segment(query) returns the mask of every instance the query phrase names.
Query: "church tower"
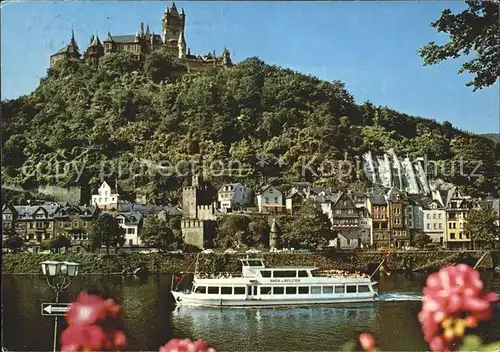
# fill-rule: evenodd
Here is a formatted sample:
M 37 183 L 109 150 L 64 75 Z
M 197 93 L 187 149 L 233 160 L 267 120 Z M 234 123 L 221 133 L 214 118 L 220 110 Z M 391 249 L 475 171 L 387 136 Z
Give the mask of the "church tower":
M 178 44 L 180 37 L 183 33 L 185 26 L 185 13 L 183 9 L 180 14 L 177 9 L 175 3 L 173 3 L 171 8 L 167 7 L 163 16 L 162 23 L 162 39 L 165 45 L 173 56 L 179 57 L 179 48 Z

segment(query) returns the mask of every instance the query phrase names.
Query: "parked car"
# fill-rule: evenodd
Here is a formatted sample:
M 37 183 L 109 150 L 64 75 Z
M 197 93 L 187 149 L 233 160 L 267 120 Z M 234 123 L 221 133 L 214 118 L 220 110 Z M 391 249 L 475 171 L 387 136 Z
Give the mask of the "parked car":
M 170 254 L 183 254 L 183 251 L 180 249 L 176 250 L 174 250 L 167 252 Z
M 308 249 L 298 249 L 294 251 L 297 253 L 308 253 L 311 251 Z
M 213 254 L 215 253 L 213 249 L 206 249 L 201 252 L 204 254 Z
M 249 254 L 256 253 L 254 254 L 261 253 L 263 252 L 254 248 L 251 249 L 250 249 L 245 252 Z
M 226 254 L 236 254 L 237 252 L 237 251 L 231 248 L 230 248 L 225 251 L 223 252 Z
M 383 253 L 387 253 L 392 252 L 394 251 L 390 248 L 388 247 L 382 247 L 378 249 L 380 250 L 379 251 Z

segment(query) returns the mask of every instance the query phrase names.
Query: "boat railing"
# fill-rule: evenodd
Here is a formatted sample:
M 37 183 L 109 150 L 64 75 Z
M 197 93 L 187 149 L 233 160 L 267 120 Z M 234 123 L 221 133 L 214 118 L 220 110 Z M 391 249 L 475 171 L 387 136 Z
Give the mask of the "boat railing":
M 200 272 L 202 273 L 197 273 L 195 276 L 196 279 L 214 279 L 229 278 L 233 278 L 242 277 L 242 273 L 233 273 L 227 272 L 214 274 L 210 273 Z
M 363 273 L 355 272 L 353 273 L 340 270 L 323 270 L 321 271 L 316 271 L 314 275 L 314 276 L 319 277 L 334 277 L 353 278 L 369 278 L 369 275 Z

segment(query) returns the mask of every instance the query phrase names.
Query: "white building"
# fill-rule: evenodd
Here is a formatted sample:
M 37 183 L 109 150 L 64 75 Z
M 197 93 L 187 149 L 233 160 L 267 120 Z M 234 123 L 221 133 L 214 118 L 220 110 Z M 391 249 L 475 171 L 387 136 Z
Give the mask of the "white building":
M 275 187 L 270 185 L 266 185 L 259 190 L 256 195 L 256 203 L 260 213 L 279 213 L 284 212 L 285 208 L 283 204 L 283 196 L 281 192 Z
M 446 241 L 446 237 L 445 233 L 446 229 L 446 215 L 445 211 L 443 207 L 438 200 L 431 200 L 426 206 L 423 210 L 423 233 L 430 236 L 433 242 L 438 243 L 444 245 Z
M 104 181 L 99 188 L 97 194 L 92 194 L 92 205 L 94 205 L 101 209 L 110 210 L 114 210 L 118 209 L 119 199 L 119 195 L 117 190 L 110 187 L 108 183 Z
M 127 213 L 123 212 L 123 213 L 114 214 L 114 218 L 118 221 L 120 227 L 125 230 L 125 242 L 124 246 L 139 246 L 143 244 L 139 236 L 142 223 L 142 215 L 138 212 L 131 212 Z
M 251 202 L 251 197 L 252 189 L 248 187 L 244 186 L 240 183 L 229 183 L 222 186 L 218 191 L 218 201 L 220 205 L 220 209 L 224 211 L 225 210 L 238 208 L 240 206 L 245 205 L 249 205 Z

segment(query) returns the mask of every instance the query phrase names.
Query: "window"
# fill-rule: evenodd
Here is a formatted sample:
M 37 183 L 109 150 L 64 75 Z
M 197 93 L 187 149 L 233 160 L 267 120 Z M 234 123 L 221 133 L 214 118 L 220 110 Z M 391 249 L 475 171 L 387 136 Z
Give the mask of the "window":
M 274 202 L 277 203 L 278 203 L 278 197 L 274 197 Z
M 356 293 L 356 286 L 352 285 L 348 285 L 346 286 L 347 288 L 347 293 Z
M 442 227 L 442 223 L 439 223 L 439 228 L 441 231 Z
M 273 294 L 284 294 L 284 288 L 282 287 L 273 287 Z
M 269 203 L 269 198 L 267 197 L 265 197 L 265 203 Z
M 344 286 L 335 286 L 335 292 L 336 294 L 340 294 L 345 292 L 345 290 Z
M 430 219 L 430 214 L 427 214 L 426 217 L 428 219 Z
M 308 277 L 308 274 L 306 270 L 299 270 L 298 273 L 298 277 Z
M 195 293 L 205 294 L 206 292 L 206 287 L 204 286 L 198 286 L 197 288 L 196 286 Z
M 245 294 L 245 287 L 234 287 L 234 294 L 236 295 L 241 294 L 239 295 L 244 294 Z
M 267 270 L 263 270 L 261 271 L 260 272 L 262 277 L 269 278 L 271 277 L 271 271 Z
M 434 213 L 433 215 L 433 219 L 436 219 L 436 214 Z
M 297 277 L 297 272 L 295 271 L 274 271 L 273 273 L 273 277 L 276 278 L 288 278 Z
M 429 223 L 427 223 L 427 229 L 431 229 L 429 228 L 431 227 Z
M 452 223 L 449 223 L 449 229 L 452 229 Z
M 367 285 L 359 285 L 358 287 L 358 291 L 359 293 L 363 293 L 370 292 L 369 286 Z
M 73 224 L 73 228 L 78 228 L 78 223 L 76 220 Z
M 321 294 L 321 286 L 312 286 L 311 289 L 311 294 Z
M 297 294 L 297 287 L 286 287 L 286 294 Z
M 263 294 L 271 294 L 272 290 L 272 288 L 270 287 L 260 287 L 260 292 L 261 296 Z
M 323 289 L 323 294 L 333 294 L 333 286 L 324 286 Z
M 219 287 L 217 287 L 209 286 L 207 291 L 209 295 L 210 294 L 219 294 Z
M 309 287 L 305 286 L 307 287 L 298 287 L 298 293 L 301 294 L 309 294 Z
M 133 228 L 128 228 L 127 230 L 127 234 L 135 234 L 135 229 Z
M 232 287 L 221 287 L 221 294 L 226 295 L 231 295 L 232 293 Z
M 433 229 L 437 229 L 437 225 L 435 222 L 433 225 Z
M 129 239 L 129 246 L 132 246 L 133 244 L 133 240 L 131 239 Z
M 455 239 L 455 233 L 450 233 L 450 239 Z

